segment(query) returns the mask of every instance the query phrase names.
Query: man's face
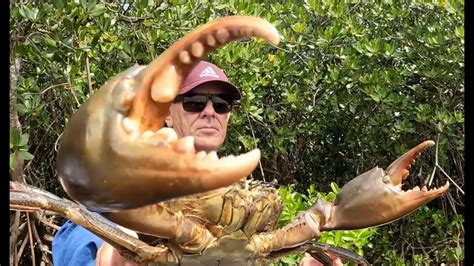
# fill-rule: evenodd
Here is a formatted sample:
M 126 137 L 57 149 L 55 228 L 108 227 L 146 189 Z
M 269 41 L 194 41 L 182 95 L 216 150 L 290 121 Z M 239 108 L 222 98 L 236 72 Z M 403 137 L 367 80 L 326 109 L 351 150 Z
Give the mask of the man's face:
M 195 149 L 198 151 L 216 151 L 224 142 L 226 135 L 229 117 L 229 113 L 220 114 L 215 112 L 211 101 L 209 99 L 206 106 L 201 113 L 188 112 L 183 109 L 182 102 L 173 103 L 170 108 L 170 114 L 166 120 L 167 125 L 175 130 L 179 138 L 186 136 L 194 136 L 195 144 Z M 191 92 L 197 94 L 222 94 L 226 91 L 221 87 L 212 82 L 210 83 L 205 83 L 193 89 Z

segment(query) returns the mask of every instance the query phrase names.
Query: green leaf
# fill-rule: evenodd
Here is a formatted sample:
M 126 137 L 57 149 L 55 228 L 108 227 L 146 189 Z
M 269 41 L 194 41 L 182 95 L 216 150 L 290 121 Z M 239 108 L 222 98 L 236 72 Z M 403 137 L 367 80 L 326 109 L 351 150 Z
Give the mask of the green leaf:
M 65 27 L 67 31 L 72 32 L 76 31 L 75 30 L 73 22 L 69 19 L 68 18 L 64 18 L 62 21 L 62 23 Z M 69 42 L 63 40 L 63 42 L 64 42 L 69 45 Z
M 335 231 L 335 233 L 334 244 L 337 245 L 341 242 L 342 238 L 342 234 L 343 235 L 341 231 Z
M 146 19 L 143 21 L 143 25 L 147 27 L 149 27 L 155 24 L 156 23 L 152 20 L 150 19 Z
M 301 34 L 304 33 L 306 28 L 304 24 L 299 22 L 297 23 L 296 23 L 291 26 L 294 31 Z
M 19 150 L 18 153 L 19 157 L 23 158 L 25 160 L 30 160 L 34 158 L 34 156 L 32 154 L 25 150 Z
M 90 11 L 91 15 L 97 17 L 102 15 L 106 12 L 106 8 L 104 4 L 97 4 L 99 5 L 95 5 L 93 9 Z
M 96 0 L 88 0 L 88 2 L 86 10 L 90 12 L 94 10 L 97 3 Z M 104 8 L 105 10 L 105 7 Z
M 11 128 L 10 131 L 10 143 L 11 143 L 16 146 L 19 146 L 19 144 L 21 140 L 21 135 L 19 131 L 13 128 Z
M 18 145 L 18 146 L 22 147 L 26 145 L 27 145 L 29 137 L 29 134 L 26 133 L 22 134 Z
M 64 7 L 64 1 L 62 0 L 52 0 L 52 2 L 55 8 L 60 9 L 58 10 L 62 10 Z
M 328 45 L 329 43 L 330 42 L 326 39 L 322 37 L 321 37 L 317 39 L 315 43 L 316 45 L 320 47 L 324 47 Z
M 457 248 L 456 246 L 456 252 L 455 250 L 457 258 L 463 258 L 464 256 L 464 249 L 463 251 L 462 247 L 458 246 Z
M 87 10 L 88 2 L 87 0 L 79 0 L 80 4 L 83 9 Z
M 457 27 L 455 31 L 456 36 L 462 38 L 464 38 L 464 27 Z
M 314 10 L 316 10 L 317 6 L 318 8 L 319 3 L 318 2 L 320 1 L 316 0 L 307 0 L 308 5 Z
M 148 7 L 148 0 L 139 0 L 135 3 L 137 3 L 137 8 L 142 10 Z
M 14 169 L 16 166 L 16 152 L 12 153 L 10 153 L 9 159 L 10 170 L 14 170 Z
M 48 37 L 43 37 L 43 41 L 47 46 L 55 48 L 57 47 L 56 41 Z
M 388 55 L 392 55 L 394 53 L 395 49 L 393 45 L 389 43 L 386 43 L 385 46 L 385 54 Z
M 28 110 L 24 104 L 20 103 L 18 104 L 17 105 L 17 110 L 20 115 L 22 115 L 26 114 Z
M 26 5 L 22 5 L 19 7 L 19 11 L 20 15 L 28 19 L 28 20 L 35 21 L 37 18 L 38 13 L 38 9 L 36 8 L 29 9 Z

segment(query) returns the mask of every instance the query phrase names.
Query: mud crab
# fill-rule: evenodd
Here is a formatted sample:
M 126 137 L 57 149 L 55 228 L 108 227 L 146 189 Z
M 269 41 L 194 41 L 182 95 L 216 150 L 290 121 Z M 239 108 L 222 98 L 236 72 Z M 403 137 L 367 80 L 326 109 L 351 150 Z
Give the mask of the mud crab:
M 264 264 L 279 256 L 292 252 L 333 252 L 344 258 L 363 264 L 367 263 L 363 258 L 347 250 L 308 241 L 319 237 L 321 231 L 365 228 L 391 222 L 406 215 L 447 191 L 450 184 L 430 190 L 417 187 L 404 191 L 401 182 L 408 177 L 411 164 L 420 152 L 435 143 L 431 141 L 424 141 L 394 161 L 386 170 L 376 167 L 350 181 L 341 190 L 334 202 L 327 202 L 321 199 L 283 228 L 275 229 L 282 206 L 274 188 L 246 178 L 255 168 L 260 157 L 259 149 L 241 155 L 218 158 L 215 153 L 195 152 L 192 137 L 178 139 L 173 130 L 163 127 L 170 103 L 174 99 L 183 80 L 198 60 L 225 43 L 247 37 L 260 37 L 276 45 L 279 41 L 278 31 L 269 23 L 256 17 L 235 16 L 219 19 L 200 27 L 174 44 L 158 58 L 147 66 L 135 66 L 119 74 L 100 88 L 74 115 L 64 131 L 57 160 L 60 180 L 65 190 L 78 204 L 34 187 L 10 182 L 10 208 L 19 210 L 44 209 L 58 213 L 98 235 L 118 249 L 122 255 L 137 262 L 153 262 L 159 264 L 223 264 Z M 121 226 L 139 233 L 131 235 L 122 231 Z

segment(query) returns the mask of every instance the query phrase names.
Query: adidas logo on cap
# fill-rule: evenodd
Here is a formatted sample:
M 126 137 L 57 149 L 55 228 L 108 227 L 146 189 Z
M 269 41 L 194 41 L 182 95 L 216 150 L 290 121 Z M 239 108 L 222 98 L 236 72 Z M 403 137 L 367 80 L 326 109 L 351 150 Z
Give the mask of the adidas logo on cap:
M 219 77 L 213 69 L 209 66 L 205 68 L 199 75 L 199 77 L 210 77 L 219 78 Z

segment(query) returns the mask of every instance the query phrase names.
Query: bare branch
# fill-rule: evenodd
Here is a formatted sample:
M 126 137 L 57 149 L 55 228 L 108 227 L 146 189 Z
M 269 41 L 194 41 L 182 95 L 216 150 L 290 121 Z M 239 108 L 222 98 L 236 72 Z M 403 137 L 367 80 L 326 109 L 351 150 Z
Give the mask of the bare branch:
M 455 181 L 449 176 L 439 164 L 438 161 L 438 150 L 439 136 L 440 136 L 438 133 L 437 138 L 436 144 L 435 159 L 435 166 L 431 175 L 428 182 L 428 187 L 431 186 L 432 181 L 434 177 L 435 171 L 437 169 L 439 169 L 443 175 L 447 177 L 452 184 L 464 195 L 465 194 L 464 192 L 459 185 L 457 185 Z M 426 185 L 426 182 L 425 183 Z
M 19 261 L 22 255 L 23 251 L 26 246 L 26 244 L 28 241 L 28 234 L 25 234 L 25 235 L 22 242 L 20 243 L 22 243 L 20 247 L 20 248 L 16 254 L 16 260 L 14 261 L 14 265 L 17 266 L 19 265 Z
M 85 57 L 86 67 L 87 77 L 88 81 L 89 95 L 91 96 L 93 92 L 92 88 L 91 75 L 90 70 L 89 59 L 87 55 L 87 53 Z
M 17 255 L 16 250 L 16 243 L 17 239 L 21 232 L 19 224 L 20 218 L 20 212 L 16 211 L 14 216 L 14 220 L 13 224 L 10 228 L 10 250 L 9 248 L 10 254 L 10 261 L 14 261 L 13 262 L 17 260 L 16 255 Z M 22 224 L 23 228 L 24 228 L 25 223 Z
M 32 265 L 36 265 L 35 261 L 37 260 L 35 258 L 34 245 L 32 233 L 32 228 L 31 221 L 29 217 L 28 213 L 26 213 L 27 219 L 28 231 L 28 235 L 30 243 L 31 256 L 32 260 Z
M 255 142 L 256 138 L 253 130 L 252 124 L 249 117 L 248 113 L 246 111 L 246 116 L 249 123 L 252 135 L 252 136 Z M 259 164 L 259 168 L 261 172 L 262 177 L 264 182 L 268 182 L 265 179 L 265 177 L 263 169 L 261 162 L 261 158 L 258 163 Z

